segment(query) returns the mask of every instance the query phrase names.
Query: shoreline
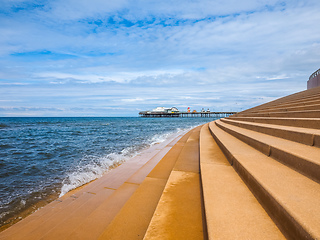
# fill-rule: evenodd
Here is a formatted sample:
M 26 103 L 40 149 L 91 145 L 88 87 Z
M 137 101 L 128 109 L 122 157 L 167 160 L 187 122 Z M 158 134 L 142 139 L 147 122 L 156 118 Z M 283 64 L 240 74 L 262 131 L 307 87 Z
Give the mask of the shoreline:
M 71 190 L 60 197 L 60 195 L 59 191 L 54 194 L 49 195 L 44 199 L 42 199 L 34 204 L 30 205 L 30 206 L 14 215 L 4 222 L 4 224 L 0 226 L 0 233 L 5 230 L 9 228 L 15 224 L 36 212 L 46 206 L 52 202 L 57 200 L 61 198 L 62 199 L 69 197 L 88 185 L 93 182 L 99 179 L 99 178 L 93 180 Z M 121 165 L 122 163 L 117 162 L 108 169 L 100 178 L 104 176 L 106 174 L 113 169 L 114 169 Z
M 176 133 L 172 133 L 172 135 L 162 142 L 154 143 L 138 152 L 134 155 L 128 159 L 121 162 L 116 162 L 108 168 L 102 176 L 73 189 L 64 194 L 63 196 L 59 197 L 61 191 L 57 191 L 56 193 L 49 195 L 44 199 L 42 199 L 34 204 L 19 212 L 6 220 L 2 226 L 0 226 L 0 233 L 13 226 L 29 216 L 44 208 L 50 204 L 56 201 L 64 200 L 77 193 L 91 184 L 101 179 L 107 175 L 113 170 L 118 168 L 119 166 L 124 165 L 129 162 L 133 159 L 137 157 L 155 153 L 159 149 L 163 148 L 178 138 L 179 139 L 189 131 L 195 127 L 191 127 L 193 128 L 183 130 Z
M 40 209 L 46 206 L 57 199 L 58 199 L 59 195 L 58 193 L 50 195 L 45 199 L 43 199 L 21 211 L 4 221 L 4 224 L 0 226 L 0 233 L 14 225 Z

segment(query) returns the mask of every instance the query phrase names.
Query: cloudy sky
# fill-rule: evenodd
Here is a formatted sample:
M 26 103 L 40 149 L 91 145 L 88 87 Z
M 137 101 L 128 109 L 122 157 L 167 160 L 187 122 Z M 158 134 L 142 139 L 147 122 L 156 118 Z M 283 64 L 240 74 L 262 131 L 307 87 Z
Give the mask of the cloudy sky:
M 308 77 L 320 67 L 320 0 L 314 0 L 133 0 L 0 0 L 0 116 L 137 116 L 140 110 L 152 109 L 158 106 L 170 107 L 175 106 L 182 110 L 207 108 L 218 111 L 239 111 L 296 92 L 305 90 Z

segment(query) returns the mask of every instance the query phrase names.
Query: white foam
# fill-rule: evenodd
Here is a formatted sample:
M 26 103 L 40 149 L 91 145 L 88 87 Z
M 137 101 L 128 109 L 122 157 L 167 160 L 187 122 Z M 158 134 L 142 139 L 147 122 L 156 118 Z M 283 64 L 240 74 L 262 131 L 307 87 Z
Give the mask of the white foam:
M 10 213 L 8 212 L 2 212 L 4 213 L 0 213 L 0 220 L 8 214 Z
M 136 154 L 130 154 L 130 149 L 125 149 L 118 154 L 116 153 L 112 153 L 95 161 L 93 161 L 89 164 L 79 167 L 76 171 L 69 174 L 68 175 L 63 182 L 63 184 L 59 198 L 71 190 L 72 190 L 83 185 L 100 177 L 109 170 L 113 166 L 121 163 L 134 156 Z
M 104 157 L 99 158 L 84 166 L 79 166 L 77 170 L 71 173 L 64 179 L 62 188 L 61 189 L 60 197 L 72 190 L 83 185 L 100 177 L 108 171 L 112 167 L 123 162 L 124 162 L 140 153 L 143 149 L 137 151 L 136 147 L 132 146 L 122 150 L 120 153 L 111 153 Z M 172 132 L 161 134 L 157 134 L 150 138 L 146 140 L 145 144 L 149 147 L 163 142 L 167 140 L 175 138 L 178 135 L 185 133 L 195 127 L 191 127 L 187 129 L 182 129 L 178 128 Z
M 168 139 L 172 139 L 176 137 L 177 135 L 181 135 L 181 134 L 185 133 L 195 127 L 191 127 L 190 129 L 185 129 L 177 128 L 175 131 L 162 134 L 157 134 L 150 138 L 149 143 L 150 141 L 150 146 L 154 145 L 155 144 L 161 143 L 168 140 Z
M 20 201 L 20 204 L 23 208 L 26 204 L 26 200 L 21 199 L 23 200 Z

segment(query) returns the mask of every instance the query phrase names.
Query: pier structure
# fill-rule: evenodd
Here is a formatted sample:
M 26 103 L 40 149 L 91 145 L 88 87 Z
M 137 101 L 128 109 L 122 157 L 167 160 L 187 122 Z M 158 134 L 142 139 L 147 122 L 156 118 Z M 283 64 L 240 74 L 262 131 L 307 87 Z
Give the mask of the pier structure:
M 238 113 L 236 112 L 156 112 L 142 111 L 144 112 L 139 112 L 139 116 L 144 117 L 158 118 L 159 117 L 202 117 L 209 118 L 213 117 L 216 118 L 227 117 L 231 115 Z
M 102 240 L 135 239 L 153 240 L 174 239 L 222 239 L 226 240 L 243 239 L 320 239 L 320 87 L 315 87 L 238 113 L 228 117 L 213 121 L 176 136 L 169 141 L 156 144 L 92 182 L 61 197 L 0 233 L 0 240 L 73 239 L 98 239 Z

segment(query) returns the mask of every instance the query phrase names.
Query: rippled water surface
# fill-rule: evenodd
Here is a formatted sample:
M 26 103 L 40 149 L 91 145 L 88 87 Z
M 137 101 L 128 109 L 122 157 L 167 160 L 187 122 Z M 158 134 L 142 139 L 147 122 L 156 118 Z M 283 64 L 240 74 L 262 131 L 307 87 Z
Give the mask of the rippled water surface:
M 128 159 L 152 144 L 163 141 L 177 132 L 214 120 L 209 118 L 90 118 L 0 118 L 0 225 L 9 218 L 50 195 L 62 195 L 72 189 L 99 177 L 113 165 Z

